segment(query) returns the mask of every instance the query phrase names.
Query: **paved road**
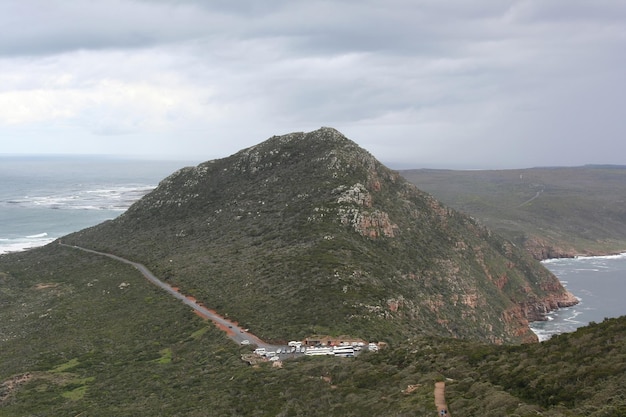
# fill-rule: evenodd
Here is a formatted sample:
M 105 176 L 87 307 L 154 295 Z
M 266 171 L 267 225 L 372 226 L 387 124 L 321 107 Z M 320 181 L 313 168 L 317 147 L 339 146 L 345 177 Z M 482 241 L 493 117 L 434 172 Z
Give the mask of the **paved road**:
M 75 249 L 107 257 L 133 266 L 148 280 L 192 308 L 200 316 L 212 321 L 221 329 L 226 332 L 231 339 L 240 344 L 246 339 L 252 344 L 274 351 L 280 347 L 266 343 L 256 336 L 232 322 L 219 315 L 215 312 L 201 305 L 192 297 L 183 295 L 174 288 L 157 278 L 148 268 L 143 265 L 112 254 L 97 251 L 77 246 L 69 245 L 59 242 L 61 246 Z

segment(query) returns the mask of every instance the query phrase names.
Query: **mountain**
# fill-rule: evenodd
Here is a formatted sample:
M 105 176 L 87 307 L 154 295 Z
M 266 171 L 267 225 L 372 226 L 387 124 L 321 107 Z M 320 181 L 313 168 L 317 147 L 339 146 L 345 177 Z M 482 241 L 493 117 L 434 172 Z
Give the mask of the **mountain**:
M 576 302 L 555 277 L 521 249 L 488 230 L 473 219 L 450 208 L 420 190 L 331 127 L 309 132 L 276 136 L 226 158 L 209 161 L 172 174 L 118 218 L 63 238 L 63 242 L 108 252 L 145 264 L 158 276 L 260 336 L 270 340 L 289 340 L 314 335 L 350 335 L 367 339 L 400 341 L 411 335 L 430 334 L 502 343 L 517 343 L 537 340 L 528 327 L 528 320 L 535 320 L 548 310 Z
M 491 229 L 526 249 L 537 259 L 609 254 L 626 250 L 626 208 L 624 204 L 626 193 L 626 166 L 589 165 L 578 167 L 561 167 L 506 170 L 484 170 L 462 171 L 425 169 L 400 171 L 402 175 L 421 189 L 430 193 L 450 206 L 477 218 Z

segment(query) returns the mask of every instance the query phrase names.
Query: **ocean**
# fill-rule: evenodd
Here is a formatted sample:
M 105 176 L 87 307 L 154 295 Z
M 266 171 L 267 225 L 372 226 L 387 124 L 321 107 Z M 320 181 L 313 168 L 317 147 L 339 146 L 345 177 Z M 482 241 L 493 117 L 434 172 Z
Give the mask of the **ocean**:
M 116 217 L 137 200 L 150 191 L 164 178 L 178 169 L 198 163 L 179 161 L 154 161 L 121 159 L 102 157 L 60 157 L 20 157 L 0 156 L 0 254 L 43 245 L 65 235 Z
M 605 318 L 612 318 L 626 315 L 626 253 L 617 255 L 590 257 L 583 257 L 547 260 L 543 262 L 544 266 L 557 276 L 564 286 L 579 299 L 580 303 L 574 306 L 557 310 L 547 315 L 547 321 L 535 322 L 530 326 L 541 341 L 549 339 L 552 335 L 572 331 L 591 322 L 601 323 Z
M 134 202 L 153 189 L 159 181 L 180 168 L 199 163 L 188 161 L 158 161 L 132 160 L 97 157 L 12 157 L 0 156 L 0 254 L 22 250 L 46 244 L 60 237 L 118 216 Z M 578 305 L 558 310 L 549 314 L 546 321 L 532 323 L 531 328 L 541 340 L 546 340 L 554 334 L 569 332 L 592 321 L 601 322 L 606 317 L 617 317 L 626 314 L 626 254 L 614 256 L 551 260 L 543 262 L 580 301 Z

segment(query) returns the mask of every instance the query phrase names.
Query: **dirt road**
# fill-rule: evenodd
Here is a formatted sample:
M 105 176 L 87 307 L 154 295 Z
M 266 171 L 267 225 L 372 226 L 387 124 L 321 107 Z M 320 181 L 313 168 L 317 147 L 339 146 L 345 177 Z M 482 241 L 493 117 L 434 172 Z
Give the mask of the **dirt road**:
M 449 413 L 445 399 L 445 382 L 438 382 L 435 384 L 434 395 L 435 403 L 437 410 L 439 416 L 451 417 L 451 414 Z

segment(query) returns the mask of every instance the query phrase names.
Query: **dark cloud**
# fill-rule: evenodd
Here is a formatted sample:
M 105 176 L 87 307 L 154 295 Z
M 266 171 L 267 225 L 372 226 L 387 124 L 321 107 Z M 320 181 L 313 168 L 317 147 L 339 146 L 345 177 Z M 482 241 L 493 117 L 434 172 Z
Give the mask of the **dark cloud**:
M 149 147 L 165 155 L 188 148 L 207 153 L 228 153 L 253 144 L 274 134 L 323 126 L 335 126 L 383 159 L 400 163 L 481 166 L 523 166 L 616 162 L 622 155 L 611 150 L 620 147 L 626 130 L 620 110 L 626 106 L 622 70 L 626 64 L 626 4 L 619 0 L 590 2 L 579 0 L 482 0 L 470 3 L 458 0 L 376 0 L 240 1 L 112 0 L 105 2 L 73 0 L 13 0 L 0 3 L 0 134 L 36 124 L 45 131 L 48 122 L 61 137 L 64 124 L 76 142 L 105 135 L 126 137 L 133 149 L 145 149 L 140 144 L 158 136 L 158 147 Z M 29 138 L 31 148 L 36 146 L 32 133 Z
M 199 13 L 197 8 L 185 5 L 163 5 L 158 7 L 154 4 L 120 0 L 113 0 L 102 2 L 63 0 L 52 2 L 26 0 L 22 1 L 11 1 L 0 7 L 0 51 L 0 55 L 30 55 L 53 54 L 83 49 L 124 49 L 151 46 L 207 35 L 207 27 L 211 27 L 218 16 L 209 16 Z

